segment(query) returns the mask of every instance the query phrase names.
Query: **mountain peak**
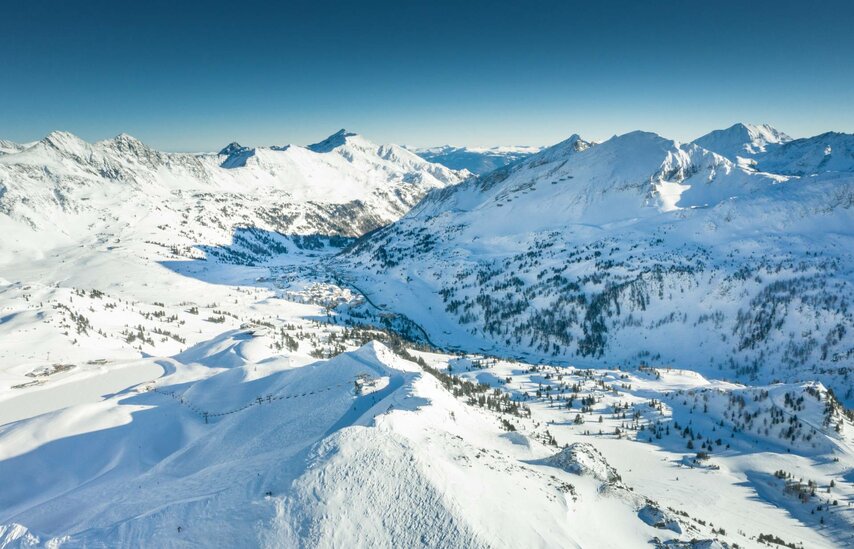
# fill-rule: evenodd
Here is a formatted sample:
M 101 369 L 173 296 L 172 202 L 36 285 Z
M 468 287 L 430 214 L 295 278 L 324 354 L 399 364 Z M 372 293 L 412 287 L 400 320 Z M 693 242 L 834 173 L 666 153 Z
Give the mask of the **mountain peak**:
M 774 173 L 799 176 L 830 172 L 844 172 L 849 173 L 854 171 L 854 134 L 847 134 L 835 132 L 827 132 L 813 137 L 796 139 L 782 144 L 762 155 L 756 158 L 757 169 Z
M 220 150 L 217 154 L 224 156 L 232 156 L 233 154 L 246 151 L 248 148 L 243 146 L 236 142 L 232 142 Z
M 574 145 L 582 140 L 579 134 L 575 133 L 570 136 L 570 137 L 563 141 L 557 144 L 570 144 Z
M 789 136 L 768 124 L 747 124 L 738 122 L 723 132 L 729 131 L 747 136 L 751 140 L 762 140 L 766 143 L 779 143 L 792 140 Z
M 131 135 L 123 132 L 111 139 L 106 141 L 106 143 L 116 145 L 120 147 L 139 148 L 147 148 L 143 142 Z
M 620 141 L 631 142 L 651 142 L 672 141 L 654 132 L 642 130 L 635 130 L 612 137 L 611 140 L 622 142 Z
M 139 157 L 150 156 L 153 151 L 146 146 L 142 141 L 126 133 L 121 133 L 111 139 L 105 140 L 95 144 L 102 149 L 109 149 L 124 155 Z
M 0 154 L 7 154 L 20 152 L 26 148 L 26 146 L 9 140 L 0 139 Z
M 538 160 L 536 162 L 551 161 L 559 157 L 585 150 L 591 146 L 592 144 L 584 140 L 577 134 L 572 134 L 570 137 L 556 144 L 544 149 L 535 156 Z
M 226 157 L 220 165 L 223 168 L 230 169 L 242 167 L 246 166 L 247 160 L 256 154 L 255 148 L 245 147 L 236 142 L 233 142 L 228 145 L 219 151 L 218 155 Z M 282 148 L 272 147 L 273 150 L 283 150 Z
M 74 134 L 66 131 L 58 130 L 54 130 L 45 136 L 40 142 L 55 146 L 62 145 L 62 144 L 79 142 L 83 140 Z
M 115 142 L 131 141 L 136 142 L 141 142 L 137 138 L 125 132 L 121 132 L 112 139 Z
M 360 140 L 369 143 L 358 134 L 344 129 L 342 129 L 331 135 L 322 141 L 308 146 L 307 148 L 315 152 L 322 153 L 329 152 L 339 147 L 347 144 L 356 140 Z
M 693 141 L 694 144 L 726 157 L 734 162 L 739 157 L 751 157 L 767 151 L 769 146 L 773 147 L 791 141 L 791 137 L 767 124 L 754 125 L 739 122 L 725 129 L 715 130 Z
M 89 146 L 86 142 L 77 136 L 67 131 L 52 131 L 38 143 L 42 145 L 64 153 L 78 154 Z

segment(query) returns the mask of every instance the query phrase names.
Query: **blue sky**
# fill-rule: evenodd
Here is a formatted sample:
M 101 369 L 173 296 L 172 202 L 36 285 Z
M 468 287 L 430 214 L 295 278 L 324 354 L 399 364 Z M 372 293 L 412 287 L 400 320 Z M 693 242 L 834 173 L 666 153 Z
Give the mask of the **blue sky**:
M 69 131 L 91 141 L 127 132 L 163 150 L 214 150 L 234 140 L 250 145 L 316 142 L 344 126 L 377 141 L 423 146 L 449 143 L 461 145 L 550 144 L 575 133 L 594 140 L 640 128 L 685 141 L 737 121 L 770 123 L 796 137 L 832 130 L 854 132 L 854 1 L 718 1 L 448 2 L 360 1 L 349 2 L 159 1 L 30 1 L 4 3 L 0 28 L 0 137 L 21 141 L 36 140 L 55 128 Z

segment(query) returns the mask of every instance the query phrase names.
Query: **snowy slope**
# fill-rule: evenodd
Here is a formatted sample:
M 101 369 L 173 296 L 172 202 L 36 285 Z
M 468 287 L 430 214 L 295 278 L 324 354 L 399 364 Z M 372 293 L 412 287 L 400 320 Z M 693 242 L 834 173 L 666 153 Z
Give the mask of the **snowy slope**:
M 761 547 L 757 536 L 771 534 L 812 547 L 843 546 L 850 538 L 852 516 L 831 501 L 854 495 L 842 478 L 853 462 L 851 423 L 818 385 L 746 388 L 675 370 L 616 371 L 549 367 L 432 353 L 416 353 L 419 366 L 374 341 L 328 360 L 313 360 L 296 351 L 269 352 L 276 331 L 259 326 L 229 331 L 174 356 L 142 360 L 157 371 L 147 381 L 99 399 L 90 397 L 63 409 L 0 426 L 0 546 L 105 547 L 123 546 L 400 547 L 667 547 L 666 542 L 682 547 Z M 777 471 L 804 478 L 801 498 Z M 44 397 L 36 390 L 24 393 L 32 402 Z
M 621 485 L 613 496 L 601 497 L 602 479 L 563 468 L 548 458 L 557 451 L 519 432 L 511 437 L 500 429 L 497 415 L 465 404 L 414 363 L 401 360 L 380 344 L 371 343 L 352 353 L 294 368 L 286 358 L 221 366 L 214 359 L 201 365 L 173 359 L 159 361 L 167 374 L 154 382 L 94 403 L 81 405 L 0 428 L 0 475 L 4 488 L 0 496 L 0 522 L 10 547 L 50 543 L 63 547 L 92 546 L 443 547 L 586 547 L 592 543 L 626 547 L 648 547 L 649 540 L 712 537 L 709 528 L 696 523 L 684 531 L 658 529 L 637 512 L 650 503 Z
M 473 147 L 456 147 L 448 145 L 444 146 L 413 150 L 417 154 L 430 162 L 434 162 L 455 170 L 467 170 L 475 174 L 484 174 L 530 156 L 540 151 L 542 147 L 520 146 L 509 146 L 485 148 Z
M 851 404 L 854 399 L 850 378 L 854 349 L 854 318 L 849 306 L 854 299 L 854 213 L 854 177 L 849 173 L 803 178 L 763 173 L 741 167 L 694 144 L 683 145 L 649 133 L 634 132 L 591 146 L 576 136 L 521 163 L 450 188 L 434 191 L 400 221 L 363 239 L 333 263 L 333 267 L 371 297 L 421 324 L 435 343 L 470 350 L 479 348 L 494 354 L 560 362 L 677 364 L 681 367 L 746 380 L 822 380 Z

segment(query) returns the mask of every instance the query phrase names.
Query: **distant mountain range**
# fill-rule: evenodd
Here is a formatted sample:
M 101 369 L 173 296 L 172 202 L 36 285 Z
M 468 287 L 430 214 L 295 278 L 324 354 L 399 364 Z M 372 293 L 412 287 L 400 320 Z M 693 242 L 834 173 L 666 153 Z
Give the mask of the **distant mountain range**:
M 726 129 L 713 131 L 691 142 L 707 150 L 715 152 L 737 164 L 766 172 L 794 175 L 803 175 L 820 171 L 844 171 L 854 163 L 854 135 L 830 132 L 814 137 L 794 140 L 786 134 L 766 124 L 758 125 L 738 123 Z M 428 161 L 437 163 L 456 170 L 467 170 L 473 174 L 482 175 L 539 153 L 544 147 L 517 146 L 484 148 L 472 147 L 445 146 L 411 150 Z
M 175 245 L 176 233 L 184 234 L 183 245 L 228 242 L 236 226 L 264 229 L 290 235 L 324 235 L 357 236 L 397 219 L 431 190 L 459 182 L 467 175 L 426 161 L 400 146 L 375 144 L 356 134 L 342 130 L 320 143 L 306 147 L 294 145 L 250 148 L 233 143 L 216 154 L 162 153 L 125 134 L 92 144 L 66 132 L 54 132 L 40 141 L 25 146 L 4 141 L 0 158 L 0 225 L 10 237 L 0 248 L 0 255 L 31 249 L 38 254 L 44 247 L 81 241 L 95 234 L 124 233 L 133 238 L 143 237 L 126 233 L 139 230 L 150 239 L 166 238 Z
M 793 140 L 787 135 L 767 125 L 751 125 L 738 123 L 724 130 L 717 130 L 697 139 L 693 143 L 722 155 L 732 161 L 764 172 L 801 176 L 827 172 L 846 172 L 851 170 L 854 165 L 854 135 L 834 132 L 828 132 L 817 136 Z
M 200 248 L 221 261 L 249 264 L 271 260 L 296 236 L 364 237 L 330 263 L 338 273 L 422 326 L 435 343 L 539 360 L 677 363 L 706 373 L 724 371 L 746 379 L 819 379 L 854 399 L 843 365 L 854 359 L 852 206 L 854 202 L 854 135 L 833 132 L 795 141 L 769 126 L 736 125 L 684 144 L 647 132 L 631 132 L 597 144 L 575 136 L 544 150 L 493 149 L 509 163 L 478 177 L 431 162 L 398 145 L 378 145 L 345 129 L 309 146 L 246 147 L 233 143 L 211 155 L 156 152 L 127 134 L 92 144 L 60 131 L 30 145 L 4 142 L 0 163 L 0 226 L 7 235 L 0 247 L 0 261 L 42 257 L 63 246 L 91 246 L 108 251 L 119 241 L 141 259 L 159 248 L 171 259 L 198 257 Z

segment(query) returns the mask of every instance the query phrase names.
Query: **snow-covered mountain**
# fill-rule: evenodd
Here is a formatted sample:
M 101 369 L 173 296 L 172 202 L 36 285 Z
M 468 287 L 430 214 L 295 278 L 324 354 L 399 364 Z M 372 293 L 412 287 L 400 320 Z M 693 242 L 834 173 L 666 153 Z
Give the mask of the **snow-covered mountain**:
M 543 147 L 523 146 L 511 146 L 484 148 L 476 147 L 456 147 L 447 145 L 439 147 L 417 149 L 413 151 L 426 160 L 440 164 L 455 170 L 467 170 L 476 174 L 484 174 L 530 156 L 540 151 Z
M 829 132 L 813 137 L 793 140 L 763 154 L 756 159 L 756 166 L 758 170 L 801 176 L 805 176 L 831 172 L 849 173 L 854 172 L 854 134 L 849 134 L 834 132 Z
M 0 139 L 0 155 L 1 155 L 19 152 L 30 146 L 25 144 L 21 144 L 7 140 Z
M 215 279 L 223 276 L 222 264 L 258 265 L 282 257 L 285 262 L 341 248 L 349 239 L 388 223 L 402 215 L 428 191 L 461 180 L 458 173 L 425 161 L 400 147 L 375 145 L 355 134 L 339 132 L 324 152 L 297 146 L 261 148 L 227 147 L 222 154 L 176 154 L 159 152 L 126 135 L 92 144 L 66 132 L 55 132 L 20 152 L 0 157 L 0 228 L 5 236 L 0 243 L 0 317 L 9 321 L 0 323 L 0 357 L 18 365 L 51 364 L 51 356 L 69 360 L 91 360 L 91 353 L 125 357 L 174 352 L 222 327 L 203 322 L 188 334 L 169 329 L 175 337 L 139 338 L 155 346 L 144 350 L 132 332 L 140 319 L 106 311 L 101 325 L 68 332 L 67 324 L 88 315 L 72 306 L 75 292 L 97 291 L 127 302 L 160 303 L 180 287 L 176 303 L 193 302 L 198 307 L 215 302 L 204 283 L 191 281 L 187 269 L 197 276 L 209 269 Z M 39 295 L 39 307 L 33 309 L 29 296 Z M 84 331 L 96 339 L 86 343 Z M 211 310 L 208 319 L 221 317 Z
M 767 125 L 754 126 L 740 123 L 726 129 L 714 131 L 692 142 L 708 150 L 718 153 L 736 163 L 761 171 L 778 174 L 798 176 L 806 176 L 829 172 L 838 172 L 849 173 L 854 171 L 854 135 L 835 132 L 827 132 L 816 136 L 792 140 L 789 136 Z
M 774 149 L 781 144 L 791 141 L 791 137 L 767 124 L 757 125 L 737 123 L 730 127 L 720 130 L 715 130 L 697 139 L 693 143 L 722 155 L 734 162 L 738 162 L 739 157 L 749 159 Z
M 0 488 L 0 547 L 552 547 L 761 548 L 773 543 L 807 547 L 839 547 L 854 544 L 854 519 L 847 504 L 854 498 L 854 414 L 838 402 L 852 402 L 852 175 L 832 170 L 808 177 L 765 173 L 694 145 L 638 131 L 595 145 L 577 136 L 477 178 L 427 162 L 402 147 L 377 145 L 344 130 L 314 145 L 248 148 L 234 142 L 215 155 L 159 153 L 127 135 L 93 144 L 61 132 L 0 156 Z
M 461 174 L 424 160 L 399 146 L 378 146 L 360 136 L 342 131 L 325 140 L 325 146 L 245 148 L 233 143 L 218 154 L 183 154 L 156 152 L 127 134 L 92 145 L 66 132 L 55 132 L 21 151 L 0 156 L 0 225 L 12 236 L 0 249 L 17 252 L 23 249 L 42 250 L 47 246 L 79 242 L 98 233 L 107 238 L 131 237 L 184 246 L 222 244 L 232 237 L 235 227 L 251 227 L 287 235 L 300 234 L 357 236 L 399 218 L 429 190 L 458 182 Z
M 388 304 L 422 326 L 436 344 L 534 360 L 590 364 L 674 364 L 697 371 L 749 380 L 823 380 L 849 403 L 854 403 L 850 366 L 854 360 L 854 208 L 854 173 L 834 173 L 802 178 L 758 172 L 738 165 L 695 144 L 681 144 L 650 133 L 632 132 L 593 146 L 576 136 L 525 161 L 459 185 L 434 191 L 399 222 L 364 237 L 333 265 L 376 302 Z

